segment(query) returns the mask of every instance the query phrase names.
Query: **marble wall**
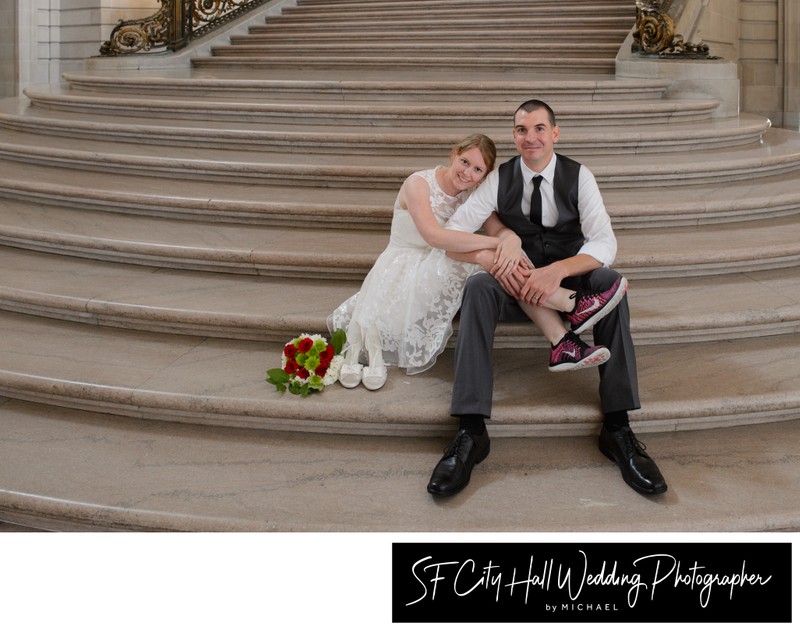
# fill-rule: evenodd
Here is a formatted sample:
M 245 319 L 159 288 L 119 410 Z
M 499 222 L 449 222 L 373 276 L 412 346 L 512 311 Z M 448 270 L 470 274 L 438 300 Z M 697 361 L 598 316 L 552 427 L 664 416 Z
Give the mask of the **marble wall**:
M 100 46 L 120 19 L 131 19 L 153 14 L 161 4 L 156 0 L 0 0 L 0 53 L 0 96 L 17 96 L 25 86 L 38 83 L 54 83 L 59 81 L 62 73 L 83 68 L 85 58 L 98 55 Z
M 741 87 L 741 110 L 763 114 L 771 119 L 775 125 L 798 129 L 798 93 L 800 54 L 798 43 L 800 36 L 800 2 L 796 0 L 704 0 L 707 4 L 694 40 L 710 44 L 712 53 L 737 62 Z
M 0 0 L 0 96 L 15 96 L 18 82 L 17 75 L 17 58 L 16 25 L 17 21 L 16 12 L 16 0 Z

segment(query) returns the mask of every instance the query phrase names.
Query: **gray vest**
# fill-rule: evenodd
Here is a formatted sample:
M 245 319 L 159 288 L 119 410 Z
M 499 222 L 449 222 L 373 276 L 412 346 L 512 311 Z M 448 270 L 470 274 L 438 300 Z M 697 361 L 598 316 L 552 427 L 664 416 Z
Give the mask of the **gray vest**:
M 578 190 L 580 163 L 558 154 L 554 179 L 554 195 L 558 213 L 558 219 L 555 227 L 547 228 L 532 222 L 522 212 L 523 180 L 518 156 L 502 164 L 499 168 L 499 183 L 497 204 L 499 219 L 521 237 L 523 249 L 536 267 L 542 267 L 556 261 L 575 256 L 585 241 L 581 229 L 578 208 Z

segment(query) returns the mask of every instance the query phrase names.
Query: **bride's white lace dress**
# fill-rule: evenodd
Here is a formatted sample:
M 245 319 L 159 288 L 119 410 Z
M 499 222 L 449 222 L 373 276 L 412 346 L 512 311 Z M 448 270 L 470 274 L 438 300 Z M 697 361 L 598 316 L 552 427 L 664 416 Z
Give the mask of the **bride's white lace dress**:
M 463 286 L 469 276 L 482 270 L 481 266 L 455 261 L 447 257 L 446 253 L 427 244 L 418 231 L 409 212 L 395 201 L 389 245 L 382 253 L 365 279 L 359 292 L 340 305 L 328 318 L 328 326 L 331 331 L 341 328 L 347 332 L 348 344 L 367 349 L 379 339 L 385 364 L 406 368 L 408 374 L 420 373 L 432 367 L 452 334 L 452 321 L 461 304 Z M 469 196 L 470 190 L 451 197 L 441 189 L 436 180 L 436 168 L 414 173 L 410 177 L 423 177 L 430 188 L 430 206 L 439 224 L 443 225 Z M 362 352 L 362 363 L 368 363 L 367 355 Z

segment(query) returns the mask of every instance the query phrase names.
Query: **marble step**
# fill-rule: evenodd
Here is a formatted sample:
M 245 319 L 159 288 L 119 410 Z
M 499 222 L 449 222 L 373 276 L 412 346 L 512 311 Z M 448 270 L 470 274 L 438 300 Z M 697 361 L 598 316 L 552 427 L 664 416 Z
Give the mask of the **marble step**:
M 193 67 L 219 71 L 234 68 L 255 72 L 264 70 L 289 69 L 300 71 L 324 69 L 333 72 L 365 70 L 370 71 L 393 72 L 397 70 L 424 73 L 439 71 L 444 67 L 457 67 L 463 63 L 463 57 L 433 55 L 426 57 L 371 56 L 362 58 L 323 54 L 315 56 L 307 55 L 300 57 L 293 55 L 231 55 L 222 56 L 198 57 L 192 59 Z M 607 74 L 615 71 L 614 55 L 604 58 L 592 58 L 576 56 L 528 56 L 521 53 L 515 55 L 500 57 L 478 57 L 470 60 L 470 68 L 477 71 L 502 73 L 508 76 L 519 77 L 530 76 L 532 66 L 538 73 L 562 73 Z
M 168 70 L 164 71 L 146 71 L 85 74 L 65 73 L 62 79 L 77 93 L 88 91 L 115 94 L 134 94 L 138 97 L 169 95 L 236 98 L 247 97 L 257 99 L 326 100 L 346 102 L 380 101 L 424 103 L 464 99 L 465 82 L 444 74 L 433 81 L 399 75 L 370 78 L 362 71 L 334 79 L 313 73 L 310 77 L 291 75 L 273 78 L 230 72 L 221 77 L 205 76 L 199 71 Z M 660 99 L 670 84 L 664 80 L 620 79 L 610 76 L 602 78 L 545 79 L 536 81 L 536 94 L 544 100 L 562 103 L 576 101 L 630 101 L 636 99 Z M 513 81 L 495 76 L 471 78 L 468 93 L 475 103 L 521 103 L 530 97 L 530 80 Z
M 267 25 L 250 27 L 247 34 L 230 36 L 231 45 L 248 44 L 278 43 L 305 44 L 309 43 L 324 44 L 334 44 L 350 40 L 356 35 L 359 43 L 410 42 L 445 42 L 458 41 L 464 43 L 474 43 L 475 37 L 484 42 L 495 40 L 500 41 L 516 40 L 523 41 L 530 37 L 530 28 L 522 28 L 514 24 L 509 24 L 505 28 L 483 29 L 477 26 L 471 29 L 461 28 L 448 28 L 445 23 L 430 28 L 398 29 L 394 30 L 339 26 L 325 30 L 320 29 L 298 30 L 286 32 L 286 29 Z M 549 42 L 563 43 L 567 42 L 591 44 L 601 42 L 616 45 L 617 51 L 630 31 L 630 27 L 616 28 L 608 27 L 590 31 L 580 28 L 564 25 L 560 27 L 548 28 L 546 34 Z M 544 43 L 543 39 L 537 39 L 537 43 Z
M 72 90 L 62 85 L 33 86 L 24 90 L 26 98 L 37 108 L 69 111 L 88 115 L 165 117 L 171 119 L 247 122 L 251 124 L 330 126 L 380 127 L 403 130 L 408 127 L 441 128 L 456 126 L 473 130 L 488 127 L 508 129 L 513 125 L 513 112 L 520 103 L 474 101 L 469 104 L 457 101 L 429 103 L 358 101 L 337 102 L 306 100 L 288 102 L 284 99 L 268 100 L 258 97 L 207 98 L 187 95 L 173 98 L 162 95 L 157 98 L 138 98 L 125 95 L 110 95 Z M 720 103 L 713 99 L 660 99 L 651 101 L 637 100 L 630 103 L 604 102 L 552 102 L 551 106 L 558 109 L 558 123 L 566 130 L 571 126 L 606 126 L 610 123 L 619 122 L 635 126 L 700 121 L 708 121 Z
M 433 501 L 424 489 L 448 437 L 319 436 L 159 423 L 8 400 L 0 404 L 0 519 L 30 528 L 65 531 L 353 532 L 572 532 L 576 527 L 589 532 L 709 532 L 796 531 L 800 526 L 797 508 L 800 425 L 795 421 L 725 429 L 653 433 L 642 436 L 670 485 L 668 493 L 654 500 L 641 497 L 622 483 L 617 469 L 598 451 L 595 436 L 514 438 L 492 436 L 492 455 L 475 469 L 469 488 L 449 502 Z
M 310 223 L 319 228 L 339 228 L 388 231 L 396 190 L 382 190 L 337 188 L 326 190 L 323 200 L 316 189 L 274 185 L 243 186 L 237 183 L 166 180 L 115 173 L 99 178 L 92 172 L 0 160 L 0 197 L 42 205 L 217 222 L 290 227 Z M 788 175 L 730 183 L 721 189 L 699 185 L 674 188 L 667 197 L 657 189 L 610 189 L 604 192 L 604 201 L 618 231 L 731 223 L 796 215 L 800 209 L 800 188 L 794 175 Z
M 21 248 L 99 260 L 184 269 L 291 278 L 363 279 L 388 240 L 388 231 L 380 232 L 302 227 L 303 243 L 324 244 L 322 252 L 319 247 L 297 248 L 298 226 L 241 225 L 157 217 L 137 216 L 82 209 L 52 207 L 16 200 L 0 200 L 0 244 Z M 800 259 L 800 223 L 793 216 L 775 219 L 697 227 L 623 231 L 618 235 L 619 249 L 615 267 L 631 279 L 702 277 L 751 271 L 796 268 Z
M 352 5 L 308 6 L 285 7 L 281 15 L 268 18 L 277 22 L 324 20 L 329 23 L 347 22 L 358 23 L 364 21 L 388 19 L 417 19 L 433 22 L 445 22 L 451 19 L 490 19 L 513 21 L 534 17 L 556 17 L 564 20 L 571 17 L 579 19 L 586 18 L 589 23 L 594 19 L 615 20 L 633 25 L 635 14 L 629 4 L 618 3 L 594 5 L 592 13 L 587 14 L 587 9 L 591 8 L 584 3 L 575 5 L 570 3 L 548 4 L 525 2 L 477 3 L 468 7 L 450 4 L 442 4 L 434 3 L 417 4 L 413 7 L 388 5 L 380 6 L 376 4 L 361 6 Z
M 373 129 L 368 126 L 338 127 L 327 130 L 309 131 L 309 125 L 286 123 L 261 130 L 246 122 L 226 122 L 213 126 L 208 121 L 163 119 L 155 120 L 141 116 L 93 116 L 91 120 L 78 113 L 27 107 L 24 100 L 0 101 L 0 127 L 35 134 L 151 145 L 164 145 L 219 149 L 240 149 L 259 152 L 316 153 L 427 156 L 443 156 L 472 131 L 466 128 L 433 134 L 429 128 L 404 127 L 400 130 Z M 628 154 L 652 152 L 680 152 L 737 146 L 759 141 L 770 126 L 769 119 L 753 115 L 743 115 L 733 119 L 718 119 L 694 123 L 675 123 L 666 128 L 652 127 L 643 129 L 628 125 L 575 126 L 566 129 L 559 139 L 559 151 L 577 157 L 593 154 Z M 515 148 L 507 124 L 503 129 L 482 129 L 494 139 L 499 153 L 512 154 Z
M 630 3 L 626 0 L 537 0 L 533 3 L 529 0 L 438 0 L 435 6 L 457 8 L 462 11 L 480 7 L 490 8 L 502 6 L 517 7 L 526 7 L 542 10 L 545 6 L 548 10 L 583 7 L 584 9 L 595 10 L 599 7 L 623 9 L 630 9 Z M 325 8 L 337 8 L 364 9 L 401 8 L 406 9 L 430 6 L 429 0 L 366 0 L 362 2 L 354 0 L 297 0 L 293 10 L 298 10 L 302 8 L 314 9 Z
M 453 354 L 446 350 L 433 369 L 412 378 L 391 367 L 388 382 L 380 391 L 348 390 L 335 384 L 319 396 L 305 398 L 278 392 L 264 381 L 266 369 L 279 366 L 282 343 L 256 342 L 122 330 L 0 312 L 0 328 L 5 342 L 0 350 L 0 396 L 46 404 L 158 421 L 300 432 L 400 436 L 447 435 L 453 430 L 449 409 Z M 797 419 L 800 412 L 797 354 L 800 350 L 800 334 L 730 341 L 644 346 L 637 351 L 640 392 L 645 405 L 634 415 L 643 432 L 714 428 Z M 600 417 L 595 370 L 553 375 L 547 371 L 547 351 L 515 348 L 495 351 L 495 404 L 492 415 L 495 436 L 587 435 L 594 432 Z
M 198 155 L 183 147 L 163 145 L 155 153 L 146 145 L 83 140 L 78 148 L 70 138 L 36 136 L 6 129 L 0 137 L 0 158 L 11 161 L 101 172 L 113 172 L 192 180 L 216 180 L 257 184 L 279 184 L 283 186 L 366 188 L 396 191 L 409 173 L 429 166 L 430 160 L 424 157 L 396 155 L 391 156 L 349 155 L 345 164 L 336 154 L 287 154 L 283 152 L 263 152 L 215 150 L 207 149 Z M 722 156 L 716 151 L 695 151 L 689 156 L 673 154 L 640 154 L 635 162 L 625 155 L 588 155 L 582 160 L 594 173 L 603 190 L 614 188 L 650 188 L 749 180 L 792 173 L 800 169 L 800 138 L 796 133 L 774 128 L 767 131 L 761 144 L 729 148 Z
M 511 20 L 497 15 L 486 15 L 478 17 L 464 13 L 457 16 L 450 16 L 444 21 L 432 21 L 424 16 L 409 14 L 377 17 L 374 13 L 364 13 L 360 19 L 319 19 L 306 16 L 284 14 L 267 17 L 265 25 L 252 25 L 253 31 L 261 33 L 275 31 L 286 33 L 345 33 L 359 31 L 385 30 L 390 33 L 401 31 L 417 33 L 444 29 L 468 33 L 490 29 L 494 32 L 522 29 L 538 34 L 538 38 L 548 38 L 551 31 L 557 32 L 566 28 L 597 32 L 631 30 L 635 21 L 635 15 L 628 17 L 597 15 L 580 16 L 579 23 L 565 24 L 564 18 L 556 14 L 544 14 L 534 15 L 528 12 Z M 620 44 L 625 40 L 624 35 L 620 40 Z
M 343 58 L 350 57 L 358 59 L 387 58 L 395 55 L 404 63 L 416 58 L 431 58 L 436 55 L 455 57 L 474 44 L 474 40 L 468 38 L 458 41 L 420 41 L 409 38 L 398 42 L 363 42 L 359 36 L 355 42 L 348 38 L 345 42 L 327 43 L 264 43 L 237 38 L 229 45 L 216 45 L 211 48 L 211 54 L 217 57 L 231 56 L 268 58 L 295 55 L 302 58 L 327 55 Z M 583 40 L 579 43 L 558 41 L 528 42 L 525 47 L 525 54 L 537 57 L 549 54 L 574 57 L 615 57 L 620 47 L 620 41 L 600 42 Z M 495 40 L 483 39 L 480 45 L 480 60 L 487 61 L 496 58 L 512 59 L 519 54 L 519 43 L 503 38 Z
M 525 8 L 531 13 L 541 12 L 584 11 L 588 10 L 605 12 L 611 10 L 630 13 L 630 3 L 626 0 L 537 0 L 533 3 L 529 0 L 447 0 L 438 0 L 433 7 L 438 10 L 452 9 L 461 14 L 468 14 L 477 9 L 489 10 Z M 427 0 L 404 0 L 355 2 L 354 0 L 309 2 L 305 0 L 298 0 L 295 6 L 285 8 L 285 14 L 304 12 L 324 12 L 340 14 L 344 11 L 368 12 L 389 10 L 394 11 L 401 9 L 407 12 L 420 9 L 426 11 L 431 9 L 431 3 Z
M 326 318 L 338 305 L 359 289 L 360 281 L 336 281 L 326 278 L 296 280 L 198 272 L 91 261 L 78 258 L 0 247 L 0 310 L 98 325 L 175 334 L 279 342 L 292 338 L 300 331 L 327 332 Z M 670 344 L 800 333 L 800 278 L 795 269 L 725 275 L 710 282 L 707 278 L 684 278 L 672 280 L 631 281 L 629 292 L 633 335 L 638 345 Z M 531 324 L 500 324 L 495 342 L 497 348 L 547 348 L 547 341 Z

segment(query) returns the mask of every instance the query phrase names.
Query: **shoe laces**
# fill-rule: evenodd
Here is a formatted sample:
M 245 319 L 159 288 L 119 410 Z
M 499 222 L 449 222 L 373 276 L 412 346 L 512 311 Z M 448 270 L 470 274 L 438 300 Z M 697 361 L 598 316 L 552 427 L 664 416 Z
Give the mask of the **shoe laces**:
M 450 446 L 444 449 L 444 457 L 447 458 L 455 456 L 458 457 L 462 452 L 468 448 L 467 441 L 471 440 L 475 443 L 475 439 L 466 431 L 460 431 Z
M 570 332 L 568 332 L 565 337 L 556 348 L 558 355 L 562 354 L 566 351 L 572 350 L 577 352 L 578 356 L 582 356 L 584 352 L 584 349 L 589 346 L 581 340 L 581 339 Z
M 636 453 L 644 457 L 650 458 L 649 457 L 646 451 L 646 445 L 637 438 L 629 428 L 624 429 L 624 445 L 626 453 L 628 457 Z

